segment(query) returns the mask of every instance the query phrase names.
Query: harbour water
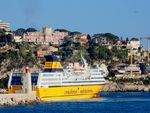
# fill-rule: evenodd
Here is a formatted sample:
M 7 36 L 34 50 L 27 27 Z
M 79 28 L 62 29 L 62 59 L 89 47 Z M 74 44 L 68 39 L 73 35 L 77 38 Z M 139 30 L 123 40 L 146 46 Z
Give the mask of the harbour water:
M 116 93 L 101 93 L 101 96 L 105 98 L 101 99 L 94 99 L 90 100 L 74 101 L 56 102 L 51 102 L 42 104 L 25 106 L 6 107 L 1 107 L 0 109 L 0 113 L 150 113 L 150 93 L 148 92 L 130 92 L 128 93 L 124 92 L 120 93 L 118 92 Z

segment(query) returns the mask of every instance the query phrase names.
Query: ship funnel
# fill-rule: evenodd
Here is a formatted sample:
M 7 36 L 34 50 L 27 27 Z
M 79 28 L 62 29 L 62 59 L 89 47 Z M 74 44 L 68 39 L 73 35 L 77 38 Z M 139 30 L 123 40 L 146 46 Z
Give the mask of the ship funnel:
M 53 72 L 60 71 L 58 72 L 63 71 L 63 68 L 60 62 L 56 56 L 47 55 L 49 56 L 45 56 L 46 62 L 45 60 L 44 68 L 44 72 Z

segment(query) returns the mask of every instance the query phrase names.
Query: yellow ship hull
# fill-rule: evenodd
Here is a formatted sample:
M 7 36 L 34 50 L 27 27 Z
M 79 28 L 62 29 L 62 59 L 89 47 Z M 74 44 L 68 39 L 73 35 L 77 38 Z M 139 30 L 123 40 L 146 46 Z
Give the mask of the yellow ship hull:
M 92 98 L 97 97 L 97 96 L 104 86 L 104 85 L 90 85 L 86 86 L 67 86 L 57 87 L 41 88 L 37 88 L 36 90 L 37 94 L 37 98 L 38 96 L 41 100 L 46 101 L 56 101 L 71 100 L 75 100 L 88 99 Z
M 34 88 L 33 91 L 36 91 L 36 94 L 38 98 L 44 101 L 57 101 L 72 100 L 76 100 L 89 99 L 97 97 L 97 96 L 101 91 L 103 89 L 104 85 L 88 85 L 86 86 L 65 86 L 57 87 L 41 88 Z M 14 93 L 18 92 L 16 91 L 21 91 L 22 89 L 22 87 L 20 86 L 14 86 L 10 88 L 9 87 L 8 92 L 9 94 Z

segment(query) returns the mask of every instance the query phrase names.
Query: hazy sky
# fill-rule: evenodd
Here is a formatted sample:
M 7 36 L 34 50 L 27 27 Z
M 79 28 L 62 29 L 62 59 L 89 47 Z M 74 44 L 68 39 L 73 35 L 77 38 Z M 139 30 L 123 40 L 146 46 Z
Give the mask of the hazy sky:
M 79 31 L 83 33 L 93 34 L 96 33 L 103 33 L 110 32 L 120 36 L 132 38 L 130 37 L 142 37 L 149 36 L 150 34 L 150 0 L 0 0 L 0 19 L 6 22 L 10 22 L 12 30 L 16 30 L 17 28 L 24 27 L 22 28 L 34 27 L 39 30 L 44 26 L 50 26 L 54 29 L 58 28 L 62 28 L 67 29 L 71 31 Z

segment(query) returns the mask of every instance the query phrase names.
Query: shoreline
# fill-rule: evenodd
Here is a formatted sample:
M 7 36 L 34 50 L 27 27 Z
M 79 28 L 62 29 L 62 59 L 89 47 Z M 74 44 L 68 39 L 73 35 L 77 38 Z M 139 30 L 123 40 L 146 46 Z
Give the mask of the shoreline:
M 118 84 L 113 82 L 109 82 L 108 84 L 107 82 L 102 91 L 103 92 L 150 92 L 150 85 L 146 85 L 136 84 L 137 85 L 130 83 L 122 83 Z
M 2 99 L 4 100 L 0 100 L 0 109 L 1 107 L 5 107 L 20 106 L 27 106 L 40 104 L 45 103 L 47 103 L 40 100 L 41 99 L 31 100 L 20 100 L 18 101 L 10 99 L 11 100 L 7 99 Z M 100 94 L 103 93 L 118 93 L 116 92 L 121 93 L 132 93 L 136 92 L 141 93 L 139 92 L 144 93 L 148 92 L 146 93 L 150 92 L 150 91 L 138 91 L 134 90 L 136 91 L 101 91 Z
M 150 92 L 150 76 L 148 75 L 136 76 L 124 75 L 126 76 L 113 78 L 110 80 L 106 80 L 105 86 L 104 87 L 102 91 L 105 92 Z

